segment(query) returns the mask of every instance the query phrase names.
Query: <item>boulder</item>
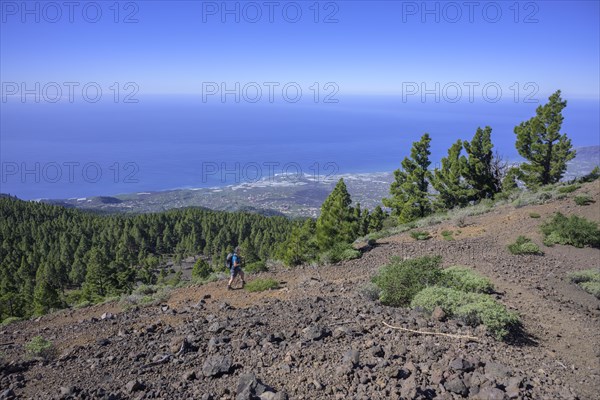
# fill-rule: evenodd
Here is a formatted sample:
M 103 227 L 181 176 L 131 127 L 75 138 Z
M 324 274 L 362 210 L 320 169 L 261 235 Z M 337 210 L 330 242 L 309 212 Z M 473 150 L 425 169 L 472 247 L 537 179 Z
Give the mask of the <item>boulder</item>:
M 232 360 L 230 356 L 213 355 L 215 356 L 209 356 L 205 361 L 202 368 L 202 372 L 204 376 L 209 377 L 218 377 L 229 372 L 232 366 Z

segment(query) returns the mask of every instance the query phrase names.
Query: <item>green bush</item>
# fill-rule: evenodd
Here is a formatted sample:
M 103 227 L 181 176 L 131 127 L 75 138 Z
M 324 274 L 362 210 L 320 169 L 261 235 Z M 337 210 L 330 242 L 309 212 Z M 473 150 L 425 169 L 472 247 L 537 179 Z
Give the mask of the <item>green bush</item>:
M 441 307 L 448 316 L 458 318 L 464 321 L 471 326 L 476 326 L 482 324 L 499 340 L 503 339 L 509 332 L 510 328 L 518 323 L 519 319 L 516 313 L 508 311 L 504 306 L 497 302 L 489 295 L 477 293 L 468 293 L 458 290 L 450 288 L 436 286 L 432 286 L 424 289 L 417 294 L 411 302 L 411 306 L 415 308 L 420 308 L 430 312 L 436 307 Z
M 13 323 L 21 321 L 22 319 L 18 317 L 16 317 L 12 316 L 14 317 L 9 317 L 3 320 L 0 325 L 3 326 L 7 326 Z
M 444 239 L 449 241 L 454 240 L 453 233 L 453 231 L 449 230 L 445 230 L 441 232 L 442 236 Z
M 29 342 L 25 344 L 25 349 L 28 355 L 32 357 L 41 357 L 45 359 L 51 359 L 55 354 L 56 349 L 52 343 L 41 336 L 34 336 Z
M 600 299 L 600 281 L 591 281 L 587 282 L 583 282 L 579 284 L 585 291 L 595 296 L 595 297 Z
M 578 185 L 569 185 L 567 186 L 563 186 L 558 188 L 558 192 L 561 193 L 565 194 L 567 193 L 571 193 L 580 188 L 582 186 Z
M 87 300 L 85 300 L 78 303 L 73 306 L 74 309 L 79 309 L 88 307 L 92 305 L 93 305 L 93 303 Z
M 530 218 L 532 218 L 536 219 L 541 218 L 541 215 L 538 213 L 533 213 L 533 212 L 529 214 Z
M 580 182 L 592 182 L 600 178 L 600 167 L 596 166 L 590 173 L 584 176 L 579 179 Z
M 367 282 L 367 283 L 359 287 L 359 293 L 364 296 L 368 299 L 374 301 L 379 299 L 380 295 L 380 290 L 377 285 L 372 282 Z
M 556 213 L 552 218 L 544 223 L 540 228 L 545 237 L 544 244 L 550 246 L 557 244 L 572 245 L 580 248 L 588 245 L 594 247 L 600 247 L 600 231 L 598 228 L 598 224 L 581 217 L 574 215 L 567 217 L 560 213 Z
M 416 240 L 427 240 L 431 238 L 431 236 L 428 232 L 424 231 L 414 231 L 410 233 L 410 235 L 411 237 Z
M 583 270 L 574 272 L 569 274 L 569 277 L 572 282 L 577 284 L 583 289 L 589 293 L 600 299 L 600 268 L 595 268 L 593 269 Z
M 192 278 L 195 280 L 201 279 L 205 279 L 213 272 L 211 267 L 210 267 L 209 263 L 201 258 L 199 258 L 195 263 L 192 269 Z
M 350 244 L 338 243 L 331 249 L 325 252 L 320 255 L 320 261 L 325 264 L 330 263 L 332 264 L 344 261 L 360 258 L 361 254 L 358 250 L 354 249 Z
M 142 306 L 157 305 L 165 302 L 169 299 L 172 289 L 167 286 L 157 285 L 141 285 L 133 291 L 130 295 L 124 295 L 121 299 L 121 304 L 124 309 L 129 309 L 135 306 Z
M 533 254 L 535 255 L 542 254 L 538 245 L 533 242 L 528 238 L 524 236 L 519 236 L 516 241 L 517 242 L 507 245 L 508 249 L 512 254 L 517 255 Z
M 266 263 L 267 262 L 261 261 L 257 261 L 247 265 L 244 269 L 244 271 L 250 274 L 253 274 L 263 272 L 267 272 L 268 270 Z
M 586 206 L 591 204 L 595 202 L 594 201 L 590 196 L 586 195 L 582 195 L 580 196 L 576 196 L 574 199 L 575 203 L 580 206 Z
M 443 270 L 442 280 L 440 282 L 443 286 L 466 292 L 489 293 L 493 291 L 494 287 L 491 281 L 487 278 L 479 275 L 469 268 L 462 266 L 453 266 Z
M 371 279 L 380 290 L 380 301 L 384 304 L 392 306 L 403 306 L 408 305 L 414 296 L 425 287 L 437 284 L 442 275 L 441 265 L 441 257 L 437 256 L 427 256 L 419 258 L 406 260 L 403 261 L 398 258 L 393 258 L 391 263 L 381 268 L 379 272 Z
M 245 287 L 248 292 L 259 292 L 267 290 L 275 289 L 279 287 L 279 282 L 271 278 L 265 279 L 256 279 L 247 283 Z

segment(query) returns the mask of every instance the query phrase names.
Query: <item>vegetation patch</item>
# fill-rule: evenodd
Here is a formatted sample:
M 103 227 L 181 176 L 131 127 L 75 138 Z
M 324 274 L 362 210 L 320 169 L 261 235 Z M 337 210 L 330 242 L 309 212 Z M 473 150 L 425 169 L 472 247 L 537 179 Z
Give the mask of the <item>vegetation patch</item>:
M 441 232 L 441 234 L 444 239 L 445 240 L 450 241 L 455 240 L 454 236 L 453 235 L 454 232 L 450 230 L 445 230 Z
M 574 185 L 563 186 L 558 188 L 558 192 L 564 194 L 573 192 L 581 187 L 581 185 L 574 184 Z
M 427 240 L 431 238 L 431 234 L 430 236 L 429 232 L 423 231 L 414 231 L 410 233 L 410 235 L 411 237 L 416 240 Z
M 496 301 L 489 295 L 493 290 L 493 285 L 490 280 L 477 274 L 471 269 L 461 266 L 454 266 L 443 270 L 440 266 L 442 260 L 439 256 L 431 257 L 427 256 L 408 260 L 392 259 L 391 263 L 381 268 L 378 273 L 372 280 L 376 287 L 369 286 L 361 289 L 361 293 L 369 297 L 373 297 L 378 294 L 380 301 L 384 304 L 397 307 L 402 306 L 409 306 L 431 312 L 437 306 L 441 307 L 447 315 L 461 319 L 470 325 L 484 324 L 496 338 L 501 339 L 507 335 L 512 326 L 518 324 L 519 320 L 517 314 L 507 311 L 505 307 Z
M 444 286 L 465 292 L 484 293 L 491 293 L 494 288 L 492 283 L 488 278 L 480 276 L 471 269 L 463 266 L 453 266 L 443 270 L 442 283 Z
M 510 252 L 515 255 L 539 255 L 544 254 L 540 250 L 539 246 L 532 241 L 531 239 L 524 236 L 519 236 L 515 242 L 507 246 Z
M 447 287 L 433 286 L 424 289 L 417 294 L 411 302 L 412 308 L 420 308 L 429 312 L 433 311 L 435 307 L 441 307 L 448 316 L 458 318 L 462 320 L 469 325 L 474 326 L 482 324 L 499 340 L 503 339 L 509 332 L 510 328 L 518 324 L 519 319 L 517 314 L 509 311 L 501 304 L 496 301 L 489 295 L 478 293 L 472 293 Z
M 591 204 L 595 202 L 594 201 L 590 196 L 586 195 L 582 195 L 580 196 L 576 196 L 574 199 L 575 203 L 580 206 L 586 206 Z
M 260 292 L 268 290 L 276 289 L 279 287 L 279 283 L 277 280 L 270 278 L 264 279 L 256 279 L 247 283 L 245 287 L 248 292 Z
M 251 274 L 254 274 L 262 272 L 268 272 L 268 268 L 265 261 L 257 261 L 252 263 L 251 263 L 244 267 L 244 271 Z
M 585 246 L 600 247 L 600 231 L 598 228 L 598 224 L 581 217 L 574 215 L 567 217 L 559 212 L 543 224 L 540 229 L 544 235 L 544 244 L 550 246 L 557 244 L 570 245 L 581 248 Z
M 600 268 L 591 269 L 574 272 L 569 275 L 571 282 L 578 284 L 582 289 L 600 299 Z
M 161 285 L 141 285 L 133 291 L 130 295 L 126 295 L 121 298 L 121 306 L 126 310 L 138 306 L 142 307 L 146 306 L 157 305 L 166 302 L 170 296 L 171 288 Z
M 349 244 L 339 243 L 335 245 L 331 249 L 320 254 L 320 262 L 324 264 L 334 264 L 342 261 L 346 261 L 359 258 L 361 257 L 361 252 L 355 249 Z
M 13 323 L 21 321 L 23 319 L 16 317 L 8 317 L 1 322 L 0 326 L 7 326 Z
M 56 350 L 52 342 L 45 339 L 41 336 L 34 336 L 29 342 L 25 344 L 25 349 L 28 356 L 33 357 L 41 357 L 47 360 L 51 358 L 56 354 Z
M 441 262 L 441 257 L 437 256 L 427 256 L 414 259 L 404 260 L 394 256 L 391 263 L 381 268 L 377 275 L 374 276 L 372 281 L 380 288 L 380 300 L 383 304 L 396 307 L 409 305 L 413 297 L 420 291 L 426 287 L 434 285 L 438 283 L 442 275 Z

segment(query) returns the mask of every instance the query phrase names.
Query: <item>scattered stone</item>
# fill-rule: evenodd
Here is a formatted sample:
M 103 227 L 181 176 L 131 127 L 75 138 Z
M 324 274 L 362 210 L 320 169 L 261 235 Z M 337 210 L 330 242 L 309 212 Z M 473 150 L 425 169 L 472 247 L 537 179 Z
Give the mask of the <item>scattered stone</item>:
M 446 314 L 441 307 L 437 306 L 438 307 L 435 307 L 432 313 L 432 318 L 438 321 L 444 321 L 446 318 Z
M 102 320 L 111 320 L 115 318 L 115 317 L 112 313 L 108 312 L 106 312 L 102 314 L 101 317 Z
M 204 376 L 209 377 L 218 377 L 224 374 L 229 373 L 232 365 L 232 361 L 230 356 L 214 355 L 216 356 L 209 356 L 205 361 L 202 368 L 202 372 Z
M 505 393 L 501 390 L 495 387 L 490 387 L 488 386 L 481 389 L 474 398 L 476 400 L 504 400 L 505 397 Z
M 138 391 L 144 390 L 145 389 L 145 385 L 141 382 L 137 380 L 131 380 L 126 384 L 125 388 L 127 393 L 132 393 Z
M 468 371 L 472 369 L 473 365 L 468 361 L 462 358 L 455 358 L 450 362 L 449 367 L 456 371 Z
M 60 388 L 60 395 L 63 397 L 67 397 L 72 396 L 75 394 L 76 390 L 74 386 L 71 386 L 65 387 L 64 386 Z
M 236 392 L 236 400 L 252 400 L 254 396 L 259 396 L 263 394 L 267 388 L 258 380 L 254 374 L 245 374 L 240 376 L 237 387 Z
M 464 397 L 468 394 L 468 390 L 462 379 L 461 379 L 457 377 L 455 378 L 450 380 L 444 384 L 444 388 L 449 391 L 460 395 Z
M 320 340 L 329 335 L 329 331 L 325 328 L 318 325 L 310 325 L 310 326 L 304 329 L 303 330 L 304 335 L 305 339 L 310 340 L 316 341 Z
M 350 363 L 355 367 L 359 365 L 360 361 L 360 353 L 359 351 L 354 349 L 349 349 L 343 356 L 343 360 L 341 361 L 345 364 Z
M 184 381 L 191 381 L 196 379 L 196 373 L 194 370 L 190 370 L 188 371 L 187 371 L 183 374 L 182 379 Z

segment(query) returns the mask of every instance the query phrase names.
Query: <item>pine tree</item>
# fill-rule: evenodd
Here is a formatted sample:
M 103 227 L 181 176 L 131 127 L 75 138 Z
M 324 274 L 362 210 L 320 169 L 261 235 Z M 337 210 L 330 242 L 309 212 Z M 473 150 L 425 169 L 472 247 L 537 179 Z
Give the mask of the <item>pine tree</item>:
M 318 245 L 323 250 L 331 249 L 336 243 L 351 243 L 356 237 L 358 228 L 354 210 L 351 206 L 351 198 L 342 177 L 332 192 L 325 201 L 321 208 L 321 213 L 316 224 L 316 232 Z
M 212 270 L 208 262 L 201 258 L 198 258 L 198 259 L 195 263 L 192 270 L 192 278 L 201 280 L 207 278 L 211 274 Z
M 484 129 L 478 128 L 471 142 L 464 141 L 464 147 L 468 157 L 461 158 L 463 165 L 463 173 L 466 181 L 470 188 L 470 193 L 469 200 L 476 202 L 486 198 L 491 198 L 501 190 L 501 183 L 498 178 L 494 166 L 494 162 L 493 145 L 491 141 L 491 127 L 487 126 Z
M 520 155 L 525 158 L 528 162 L 521 164 L 522 178 L 525 184 L 529 187 L 556 183 L 563 177 L 567 162 L 573 159 L 576 153 L 572 148 L 571 141 L 566 134 L 560 132 L 563 120 L 562 111 L 568 103 L 561 99 L 561 91 L 559 90 L 550 96 L 547 104 L 539 106 L 536 110 L 536 115 L 529 120 L 522 123 L 513 130 L 517 136 L 516 147 Z
M 281 245 L 281 256 L 285 264 L 289 266 L 299 265 L 303 263 L 309 262 L 315 259 L 318 253 L 318 247 L 316 239 L 316 222 L 312 219 L 308 219 L 300 226 L 296 226 L 293 230 L 288 240 Z
M 115 286 L 113 280 L 117 278 L 113 273 L 112 267 L 115 265 L 109 265 L 102 253 L 97 247 L 93 247 L 90 251 L 87 258 L 88 261 L 86 277 L 83 287 L 84 294 L 88 299 L 93 300 L 97 297 L 103 297 L 107 295 L 111 289 Z
M 39 315 L 47 313 L 49 311 L 53 308 L 60 308 L 63 304 L 60 297 L 58 286 L 55 281 L 55 277 L 52 276 L 51 268 L 49 268 L 47 264 L 43 264 L 38 267 L 36 275 L 36 285 L 34 291 L 34 312 Z
M 379 231 L 383 229 L 383 221 L 385 220 L 386 214 L 384 213 L 382 208 L 378 205 L 373 211 L 370 217 L 369 224 L 368 232 L 370 233 Z
M 463 146 L 462 140 L 459 140 L 449 148 L 447 157 L 441 159 L 441 169 L 436 168 L 432 180 L 432 185 L 437 191 L 436 207 L 440 209 L 451 209 L 455 207 L 463 207 L 467 205 L 469 200 L 469 188 L 463 177 L 463 170 L 466 158 L 460 156 Z
M 400 222 L 405 223 L 424 217 L 431 213 L 432 207 L 428 192 L 429 182 L 431 178 L 431 173 L 427 170 L 430 165 L 429 155 L 431 154 L 429 149 L 431 140 L 429 135 L 425 133 L 418 142 L 414 142 L 411 151 L 411 158 L 406 157 L 402 162 L 402 168 L 394 171 L 395 179 L 390 188 L 390 193 L 393 197 L 383 199 L 384 205 L 391 208 L 393 215 L 397 216 Z

